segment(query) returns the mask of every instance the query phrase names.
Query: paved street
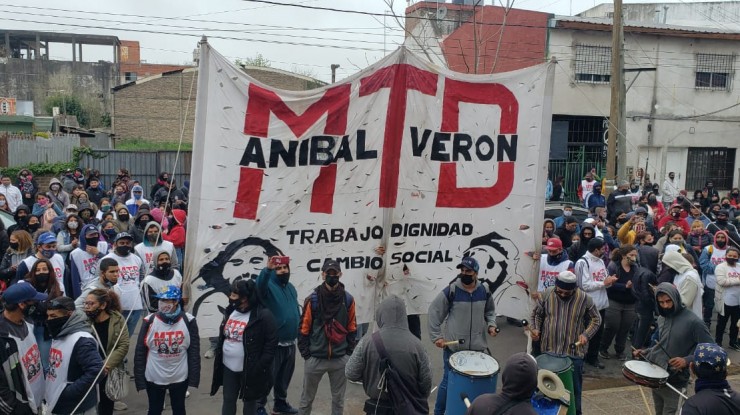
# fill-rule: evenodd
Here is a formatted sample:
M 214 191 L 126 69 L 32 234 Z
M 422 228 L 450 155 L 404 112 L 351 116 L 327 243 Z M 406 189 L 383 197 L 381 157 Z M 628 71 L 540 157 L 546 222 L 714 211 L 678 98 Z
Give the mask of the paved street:
M 602 370 L 587 367 L 584 382 L 585 389 L 583 403 L 584 414 L 613 414 L 618 412 L 622 415 L 647 413 L 638 388 L 624 378 L 621 373 L 622 362 L 612 359 L 604 361 L 606 368 Z M 191 395 L 187 402 L 188 411 L 192 414 L 213 414 L 220 413 L 221 403 L 221 393 L 213 397 L 209 396 L 213 365 L 213 360 L 202 359 L 201 385 L 199 389 L 191 389 Z M 521 329 L 507 324 L 501 316 L 498 321 L 502 331 L 495 339 L 489 339 L 489 346 L 495 357 L 502 365 L 511 354 L 525 350 L 526 338 Z M 345 415 L 362 415 L 362 407 L 366 398 L 362 386 L 348 383 L 345 406 Z M 322 380 L 313 409 L 313 415 L 330 415 L 330 407 L 331 403 L 328 378 Z M 132 391 L 125 400 L 130 409 L 120 414 L 146 414 L 147 400 L 145 391 L 137 393 Z M 299 356 L 289 394 L 289 402 L 297 407 L 299 403 L 303 376 L 303 361 Z M 425 337 L 424 343 L 432 359 L 435 384 L 441 379 L 442 369 L 441 351 L 432 345 Z M 740 352 L 729 351 L 731 361 L 740 363 Z M 740 391 L 740 375 L 732 377 L 735 389 Z M 203 338 L 201 345 L 203 352 L 208 349 L 208 340 Z M 423 336 L 426 336 L 426 318 L 422 317 Z M 436 394 L 436 390 L 430 398 L 430 409 L 432 408 Z M 650 400 L 650 390 L 644 389 L 647 399 Z M 133 362 L 133 345 L 128 359 Z M 172 413 L 166 408 L 165 414 Z

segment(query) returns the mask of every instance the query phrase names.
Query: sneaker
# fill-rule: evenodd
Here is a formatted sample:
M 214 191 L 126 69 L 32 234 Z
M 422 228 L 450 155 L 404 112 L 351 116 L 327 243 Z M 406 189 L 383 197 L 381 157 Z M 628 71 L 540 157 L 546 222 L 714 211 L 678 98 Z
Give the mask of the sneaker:
M 627 355 L 623 352 L 621 353 L 617 353 L 616 358 L 621 361 L 627 361 Z
M 215 352 L 215 350 L 211 348 L 210 348 L 205 352 L 204 356 L 206 359 L 210 359 L 214 358 Z
M 347 379 L 348 382 L 354 384 L 358 385 L 362 385 L 363 384 L 362 381 L 356 381 Z
M 128 408 L 127 404 L 121 401 L 115 401 L 113 406 L 114 410 L 119 411 L 127 410 Z
M 607 360 L 610 359 L 610 355 L 605 351 L 599 351 L 598 355 L 599 357 L 599 358 Z
M 190 396 L 190 392 L 188 391 L 186 391 L 185 398 L 189 398 Z
M 256 412 L 254 413 L 257 415 L 269 415 L 266 410 L 265 407 L 258 407 Z
M 605 367 L 603 363 L 599 360 L 598 359 L 594 361 L 588 361 L 586 362 L 587 364 L 600 369 L 604 369 Z
M 290 405 L 290 404 L 286 402 L 286 403 L 280 405 L 276 405 L 274 406 L 272 411 L 272 415 L 294 415 L 298 413 L 298 410 Z

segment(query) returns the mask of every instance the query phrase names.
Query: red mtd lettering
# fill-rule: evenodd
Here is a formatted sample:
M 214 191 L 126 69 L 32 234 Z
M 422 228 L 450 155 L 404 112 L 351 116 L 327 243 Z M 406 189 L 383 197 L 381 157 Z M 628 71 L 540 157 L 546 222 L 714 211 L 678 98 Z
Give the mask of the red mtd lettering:
M 500 84 L 480 84 L 446 79 L 443 103 L 443 109 L 441 130 L 445 132 L 454 132 L 459 131 L 459 106 L 460 102 L 488 105 L 498 105 L 501 110 L 500 130 L 501 134 L 516 134 L 518 118 L 518 102 L 512 91 Z M 458 187 L 457 178 L 456 163 L 442 163 L 440 167 L 439 184 L 436 207 L 479 208 L 490 207 L 500 203 L 507 198 L 513 188 L 514 176 L 514 161 L 497 163 L 498 176 L 495 184 L 489 187 Z
M 327 89 L 323 97 L 309 106 L 302 114 L 298 115 L 286 105 L 282 98 L 272 91 L 250 83 L 248 91 L 248 104 L 245 118 L 244 133 L 248 135 L 267 138 L 271 113 L 286 124 L 297 138 L 301 136 L 326 113 L 327 117 L 324 133 L 332 135 L 344 135 L 346 131 L 351 85 L 345 84 Z M 237 218 L 256 219 L 263 174 L 262 170 L 242 166 L 233 216 Z M 334 185 L 336 174 L 336 165 L 323 166 L 314 184 L 311 208 L 311 212 L 331 213 L 333 203 Z M 325 186 L 330 180 L 333 185 L 329 188 Z

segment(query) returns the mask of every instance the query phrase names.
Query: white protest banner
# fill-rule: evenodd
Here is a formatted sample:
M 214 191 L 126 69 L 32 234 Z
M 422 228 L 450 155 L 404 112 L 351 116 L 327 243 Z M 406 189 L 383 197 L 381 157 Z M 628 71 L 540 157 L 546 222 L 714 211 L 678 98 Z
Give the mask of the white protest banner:
M 540 249 L 551 116 L 552 63 L 498 75 L 466 75 L 435 67 L 403 48 L 346 80 L 313 91 L 277 91 L 252 79 L 203 41 L 198 83 L 186 257 L 192 311 L 199 319 L 203 337 L 215 335 L 232 281 L 238 278 L 255 278 L 272 254 L 291 257 L 291 280 L 303 300 L 322 280 L 320 269 L 325 259 L 334 258 L 343 266 L 341 281 L 357 301 L 358 321 L 372 321 L 375 303 L 390 293 L 404 297 L 410 314 L 426 314 L 430 301 L 458 275 L 456 268 L 463 256 L 473 256 L 482 265 L 478 276 L 495 282 L 497 313 L 517 318 L 526 317 L 528 306 L 526 286 L 536 287 L 536 265 L 524 252 Z

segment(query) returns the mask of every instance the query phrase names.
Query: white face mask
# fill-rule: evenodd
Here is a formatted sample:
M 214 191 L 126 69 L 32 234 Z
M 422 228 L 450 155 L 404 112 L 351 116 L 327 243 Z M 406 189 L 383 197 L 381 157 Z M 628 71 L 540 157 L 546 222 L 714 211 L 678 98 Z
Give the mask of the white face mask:
M 0 207 L 4 206 L 6 205 L 6 201 L 4 200 L 0 200 Z
M 563 214 L 566 217 L 570 217 L 572 215 L 572 211 L 564 211 Z
M 77 229 L 79 225 L 77 222 L 68 222 L 67 226 L 68 226 L 69 229 Z

